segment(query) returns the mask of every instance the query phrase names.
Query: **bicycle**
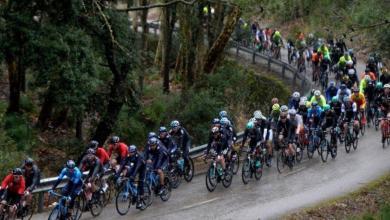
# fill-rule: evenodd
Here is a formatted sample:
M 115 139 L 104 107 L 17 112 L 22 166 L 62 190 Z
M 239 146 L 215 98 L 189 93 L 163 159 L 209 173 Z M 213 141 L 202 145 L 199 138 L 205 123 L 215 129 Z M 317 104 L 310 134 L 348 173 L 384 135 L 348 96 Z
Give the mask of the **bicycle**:
M 143 186 L 144 190 L 144 194 L 142 198 L 139 198 L 139 194 L 137 186 L 140 182 L 139 181 L 135 181 L 129 178 L 125 177 L 118 179 L 119 190 L 118 188 L 118 192 L 115 201 L 116 209 L 119 215 L 126 215 L 130 209 L 131 205 L 135 205 L 137 201 L 137 199 L 139 199 L 142 204 L 141 208 L 139 209 L 142 211 L 144 210 L 152 204 L 153 200 L 151 189 L 151 188 L 145 181 Z
M 359 126 L 361 135 L 364 136 L 365 132 L 365 128 L 366 128 L 367 121 L 362 120 L 364 119 L 364 115 L 365 111 L 363 110 L 362 109 L 359 113 Z
M 271 47 L 272 53 L 272 57 L 275 59 L 279 59 L 280 61 L 281 57 L 281 45 L 276 45 L 273 43 Z
M 94 183 L 84 183 L 82 189 L 82 194 L 81 192 L 82 197 L 85 202 L 85 208 L 84 206 L 82 210 L 90 210 L 92 216 L 96 217 L 100 215 L 104 207 L 105 201 L 106 201 L 105 194 L 102 188 L 99 185 L 99 189 L 94 192 L 92 192 L 92 188 L 99 184 L 94 185 L 93 187 Z
M 330 133 L 331 134 L 330 143 L 330 148 L 328 149 L 330 153 L 332 158 L 335 159 L 337 155 L 337 136 L 339 132 L 340 134 L 340 129 L 337 125 L 334 129 L 332 126 Z
M 166 169 L 163 170 L 165 178 L 164 179 L 164 184 L 162 187 L 160 184 L 160 178 L 158 174 L 154 171 L 150 165 L 147 165 L 146 178 L 146 179 L 145 183 L 151 187 L 151 191 L 153 191 L 155 195 L 160 197 L 162 201 L 166 202 L 167 201 L 168 201 L 171 195 L 172 186 L 171 185 L 171 181 L 169 176 L 167 173 Z M 159 189 L 161 189 L 161 194 L 159 194 Z
M 353 122 L 348 122 L 347 125 L 347 132 L 345 135 L 345 149 L 347 153 L 349 153 L 351 149 L 351 145 L 355 151 L 357 149 L 358 141 L 357 135 L 358 131 L 354 128 L 354 126 Z
M 217 159 L 220 160 L 223 155 L 217 155 L 217 153 L 213 150 L 209 152 L 210 156 L 205 157 L 205 163 L 207 159 L 211 159 L 212 160 L 210 163 L 206 176 L 206 188 L 207 188 L 209 192 L 213 192 L 219 182 L 222 182 L 222 185 L 226 188 L 230 187 L 231 183 L 232 183 L 233 173 L 231 167 L 227 165 L 224 173 L 222 166 L 218 161 L 217 163 Z
M 304 129 L 301 130 L 298 135 L 298 139 L 296 144 L 297 148 L 296 155 L 296 160 L 299 164 L 303 158 L 304 150 L 308 146 L 309 142 L 307 131 L 307 127 L 305 125 Z
M 321 155 L 320 149 L 321 149 L 320 145 L 321 143 L 321 139 L 319 135 L 320 129 L 318 128 L 311 127 L 309 130 L 309 143 L 307 149 L 307 155 L 309 159 L 313 158 L 314 153 L 317 148 L 317 150 L 319 155 Z
M 320 74 L 320 80 L 319 80 L 322 90 L 322 91 L 326 91 L 328 85 L 329 77 L 329 75 L 328 77 L 329 73 L 327 69 L 325 70 L 324 71 L 322 67 L 321 69 Z
M 302 72 L 306 73 L 306 69 L 305 60 L 303 53 L 303 51 L 299 51 L 299 54 L 296 56 L 298 57 L 297 64 L 297 68 L 299 73 L 303 73 Z
M 281 173 L 283 172 L 285 167 L 289 167 L 290 170 L 294 169 L 293 168 L 293 164 L 295 163 L 294 156 L 289 155 L 287 152 L 288 148 L 288 144 L 286 140 L 283 138 L 279 138 L 279 148 L 280 148 L 277 153 L 277 169 L 279 173 Z
M 236 150 L 232 149 L 230 150 L 229 150 L 227 162 L 228 165 L 231 166 L 232 171 L 235 176 L 238 172 L 239 167 L 240 165 L 240 161 L 239 154 Z
M 34 196 L 32 196 L 32 198 L 30 202 L 27 202 L 24 197 L 24 199 L 22 199 L 21 204 L 23 204 L 20 210 L 19 208 L 17 214 L 18 218 L 25 219 L 31 219 L 33 214 L 38 210 L 36 210 L 37 202 L 37 198 Z
M 388 117 L 384 118 L 379 118 L 377 119 L 382 120 L 381 132 L 382 134 L 381 141 L 382 139 L 382 147 L 385 148 L 386 148 L 386 144 L 388 147 L 390 144 L 390 122 Z
M 64 220 L 77 220 L 81 218 L 82 212 L 82 208 L 83 206 L 79 199 L 76 198 L 74 202 L 74 206 L 73 211 L 69 217 L 68 212 L 68 207 L 70 200 L 71 200 L 69 196 L 64 196 L 60 194 L 51 191 L 50 196 L 56 196 L 60 198 L 59 201 L 55 206 L 51 212 L 48 219 L 51 220 L 59 220 L 57 219 Z
M 265 162 L 265 156 L 267 151 L 263 144 L 262 146 L 258 147 L 255 148 L 254 153 L 249 150 L 247 150 L 247 154 L 246 158 L 243 163 L 242 170 L 242 180 L 244 184 L 247 184 L 251 178 L 255 177 L 256 180 L 260 180 L 262 176 L 263 166 Z
M 185 181 L 189 182 L 192 180 L 194 173 L 194 163 L 192 159 L 193 158 L 188 157 L 188 159 L 186 163 L 185 160 L 181 155 L 183 154 L 175 147 L 170 152 L 170 156 L 168 168 L 168 171 L 170 175 L 171 179 L 172 188 L 177 188 L 180 184 L 183 177 Z

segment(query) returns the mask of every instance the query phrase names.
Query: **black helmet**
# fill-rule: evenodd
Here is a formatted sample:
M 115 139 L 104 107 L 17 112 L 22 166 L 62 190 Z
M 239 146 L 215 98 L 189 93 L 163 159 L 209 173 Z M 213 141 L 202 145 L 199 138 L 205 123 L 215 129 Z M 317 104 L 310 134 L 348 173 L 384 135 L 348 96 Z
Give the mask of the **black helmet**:
M 29 157 L 25 159 L 24 164 L 24 165 L 31 166 L 33 165 L 34 161 L 32 158 Z
M 75 162 L 72 160 L 68 160 L 66 164 L 66 167 L 69 169 L 74 169 L 76 166 Z
M 158 139 L 154 137 L 153 137 L 149 139 L 148 144 L 151 145 L 157 145 L 158 141 Z
M 13 168 L 12 174 L 15 175 L 22 175 L 23 174 L 21 169 L 19 168 L 15 168 L 14 170 Z
M 96 152 L 95 149 L 91 148 L 90 147 L 87 151 L 87 154 L 93 154 L 93 156 Z
M 118 136 L 112 136 L 110 142 L 113 144 L 118 143 L 120 139 Z
M 94 149 L 98 148 L 99 142 L 95 140 L 91 140 L 88 146 L 89 148 L 93 148 Z

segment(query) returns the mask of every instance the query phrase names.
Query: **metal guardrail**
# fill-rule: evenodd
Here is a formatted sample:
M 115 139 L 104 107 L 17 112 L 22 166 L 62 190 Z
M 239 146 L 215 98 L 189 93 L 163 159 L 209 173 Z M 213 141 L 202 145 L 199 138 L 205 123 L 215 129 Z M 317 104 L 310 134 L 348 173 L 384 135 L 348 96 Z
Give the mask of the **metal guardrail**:
M 281 74 L 283 78 L 287 78 L 286 73 L 292 74 L 292 81 L 293 85 L 298 86 L 302 92 L 306 88 L 304 87 L 310 84 L 310 82 L 308 83 L 305 76 L 299 73 L 297 69 L 286 63 L 280 60 L 276 60 L 269 56 L 262 54 L 258 53 L 254 50 L 246 47 L 241 46 L 238 42 L 234 41 L 230 41 L 230 46 L 236 48 L 236 56 L 238 56 L 240 50 L 252 56 L 252 63 L 256 65 L 256 57 L 259 57 L 267 66 L 270 71 L 276 72 Z M 50 178 L 41 179 L 39 187 L 32 193 L 38 194 L 38 212 L 42 212 L 44 204 L 44 194 L 50 189 L 57 179 L 57 177 L 50 177 Z M 201 156 L 208 145 L 206 144 L 197 146 L 190 149 L 190 154 L 191 158 L 197 158 Z M 159 22 L 148 23 L 148 28 L 153 30 L 153 32 L 156 36 L 158 34 L 159 26 Z M 237 139 L 236 143 L 241 143 L 243 136 L 244 132 L 239 132 L 237 135 Z M 57 188 L 62 188 L 65 184 L 66 178 L 65 178 Z M 296 84 L 296 79 L 301 80 L 301 85 Z M 88 173 L 84 173 L 85 175 Z

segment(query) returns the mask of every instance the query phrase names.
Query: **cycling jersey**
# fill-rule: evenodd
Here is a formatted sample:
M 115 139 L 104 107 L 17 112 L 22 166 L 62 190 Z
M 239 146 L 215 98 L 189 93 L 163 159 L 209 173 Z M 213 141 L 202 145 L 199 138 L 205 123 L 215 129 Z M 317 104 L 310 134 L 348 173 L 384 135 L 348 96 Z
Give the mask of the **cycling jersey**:
M 24 194 L 25 188 L 25 180 L 23 176 L 20 176 L 19 181 L 20 182 L 14 182 L 14 178 L 13 174 L 8 174 L 2 182 L 1 187 L 3 189 L 7 189 L 7 191 L 15 194 L 22 195 Z
M 77 167 L 75 167 L 72 172 L 67 168 L 63 168 L 59 176 L 58 177 L 57 181 L 53 186 L 53 188 L 57 188 L 55 187 L 62 181 L 65 176 L 67 176 L 69 181 L 70 182 L 76 185 L 81 183 L 82 181 L 81 176 L 82 178 L 82 175 L 80 171 Z
M 112 157 L 115 152 L 117 154 L 117 158 L 114 158 L 118 160 L 118 164 L 121 160 L 125 159 L 128 153 L 128 149 L 127 145 L 121 142 L 119 144 L 118 142 L 115 150 L 114 148 L 114 144 L 110 144 L 109 150 L 108 152 L 108 156 L 111 157 Z
M 98 157 L 94 156 L 94 159 L 92 160 L 88 160 L 89 155 L 86 155 L 82 160 L 79 166 L 80 171 L 85 171 L 89 170 L 89 174 L 88 174 L 87 178 L 93 178 L 97 177 L 104 172 L 103 167 Z
M 333 98 L 331 97 L 337 96 L 338 88 L 334 86 L 329 86 L 331 87 L 328 87 L 325 93 L 326 97 L 326 100 L 330 101 Z
M 370 76 L 370 77 L 372 81 L 376 81 L 376 77 L 374 73 L 373 72 L 365 73 L 366 72 L 362 73 L 360 78 L 361 80 L 365 79 L 366 74 L 367 75 Z
M 343 104 L 341 110 L 341 111 L 344 116 L 344 121 L 350 121 L 355 118 L 356 118 L 357 107 L 356 103 L 349 103 L 347 104 Z
M 146 146 L 145 155 L 145 159 L 147 160 L 151 160 L 153 163 L 153 169 L 162 169 L 166 167 L 169 158 L 168 156 L 168 152 L 164 145 L 160 142 L 159 141 L 155 149 L 152 149 L 150 145 Z
M 26 189 L 30 191 L 34 190 L 39 184 L 40 182 L 40 171 L 37 166 L 34 163 L 31 169 L 26 169 L 24 165 L 23 168 L 23 175 L 25 179 L 25 181 Z
M 360 94 L 360 91 L 358 95 L 352 94 L 351 96 L 351 100 L 357 104 L 357 106 L 359 109 L 362 108 L 364 109 L 366 104 L 365 96 L 361 93 Z
M 98 149 L 97 147 L 96 153 L 95 153 L 97 157 L 98 157 L 101 164 L 104 165 L 108 163 L 109 161 L 109 156 L 105 149 L 101 147 L 99 147 Z
M 316 102 L 318 103 L 318 106 L 322 107 L 326 105 L 326 100 L 324 96 L 322 95 L 318 98 L 317 98 L 314 96 L 312 97 L 310 101 L 311 103 Z

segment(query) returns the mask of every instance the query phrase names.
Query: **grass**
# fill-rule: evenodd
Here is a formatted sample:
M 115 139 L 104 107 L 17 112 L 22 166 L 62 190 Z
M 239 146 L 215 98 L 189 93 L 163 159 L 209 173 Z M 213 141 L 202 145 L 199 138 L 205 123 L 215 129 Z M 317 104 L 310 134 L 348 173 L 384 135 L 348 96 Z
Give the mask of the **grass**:
M 373 181 L 356 191 L 340 197 L 323 202 L 315 206 L 307 208 L 291 214 L 284 216 L 283 219 L 291 220 L 300 219 L 348 219 L 359 220 L 382 219 L 390 219 L 390 172 L 376 180 Z

